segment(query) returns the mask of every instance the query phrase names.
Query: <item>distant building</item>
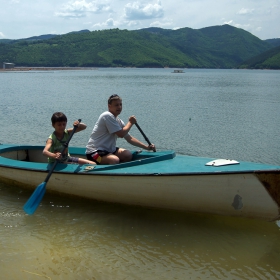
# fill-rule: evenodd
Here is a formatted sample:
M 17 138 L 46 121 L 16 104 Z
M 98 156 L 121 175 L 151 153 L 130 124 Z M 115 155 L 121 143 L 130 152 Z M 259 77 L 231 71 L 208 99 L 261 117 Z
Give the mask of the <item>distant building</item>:
M 13 63 L 11 63 L 3 62 L 3 69 L 10 69 L 14 68 L 15 64 Z

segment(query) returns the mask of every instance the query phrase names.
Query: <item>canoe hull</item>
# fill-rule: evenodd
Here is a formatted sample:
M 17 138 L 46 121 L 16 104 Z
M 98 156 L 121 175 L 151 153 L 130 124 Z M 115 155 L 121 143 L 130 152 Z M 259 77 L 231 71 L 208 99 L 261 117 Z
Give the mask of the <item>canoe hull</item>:
M 269 193 L 260 180 L 257 174 L 251 173 L 228 174 L 184 175 L 124 175 L 114 174 L 108 175 L 85 173 L 81 174 L 53 173 L 47 185 L 47 191 L 97 200 L 109 202 L 148 207 L 216 214 L 232 216 L 236 216 L 269 220 L 275 220 L 279 218 L 279 206 L 275 200 Z M 11 184 L 23 186 L 33 189 L 46 178 L 47 172 L 4 167 L 0 167 L 0 177 Z M 264 177 L 264 173 L 260 173 Z

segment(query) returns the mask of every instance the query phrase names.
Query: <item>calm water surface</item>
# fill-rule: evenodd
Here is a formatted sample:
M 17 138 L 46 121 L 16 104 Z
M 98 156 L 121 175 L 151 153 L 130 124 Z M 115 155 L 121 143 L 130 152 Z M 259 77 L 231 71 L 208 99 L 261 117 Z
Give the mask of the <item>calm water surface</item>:
M 31 192 L 0 182 L 0 265 L 1 279 L 193 279 L 280 279 L 280 225 L 263 221 L 138 208 L 55 196 L 47 194 L 34 216 L 27 216 L 22 209 Z M 54 111 L 62 111 L 67 115 L 70 128 L 74 120 L 80 118 L 88 125 L 88 129 L 75 135 L 70 145 L 85 146 L 96 119 L 106 108 L 106 99 L 115 92 L 123 97 L 123 110 L 121 117 L 125 122 L 131 114 L 136 115 L 139 124 L 151 141 L 156 144 L 158 150 L 171 149 L 183 154 L 280 164 L 280 134 L 279 130 L 280 114 L 280 71 L 212 70 L 196 70 L 186 69 L 184 74 L 173 74 L 171 69 L 99 69 L 90 71 L 69 71 L 0 73 L 0 112 L 1 124 L 0 143 L 26 143 L 43 145 L 52 130 L 50 118 Z M 131 134 L 144 141 L 137 129 L 132 127 Z M 119 146 L 131 148 L 125 141 L 119 140 Z

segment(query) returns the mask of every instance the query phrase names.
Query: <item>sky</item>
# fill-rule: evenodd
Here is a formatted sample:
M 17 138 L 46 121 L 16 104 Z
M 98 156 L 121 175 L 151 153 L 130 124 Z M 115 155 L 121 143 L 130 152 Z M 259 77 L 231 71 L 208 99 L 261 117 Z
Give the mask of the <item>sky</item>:
M 39 0 L 0 0 L 0 39 L 18 39 L 47 34 L 65 34 L 69 32 L 87 29 L 91 31 L 118 28 L 122 30 L 135 30 L 150 27 L 158 27 L 166 29 L 175 29 L 187 27 L 194 29 L 227 24 L 246 30 L 262 40 L 276 38 L 280 38 L 280 0 L 171 0 L 143 0 L 139 1 L 131 0 Z

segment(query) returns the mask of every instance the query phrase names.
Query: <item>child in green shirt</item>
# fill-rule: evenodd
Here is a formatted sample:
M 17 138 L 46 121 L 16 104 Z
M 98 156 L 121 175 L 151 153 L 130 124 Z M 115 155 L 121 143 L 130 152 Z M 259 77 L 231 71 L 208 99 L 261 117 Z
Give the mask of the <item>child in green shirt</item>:
M 70 136 L 73 128 L 66 129 L 67 119 L 66 115 L 61 112 L 57 112 L 52 115 L 51 121 L 53 126 L 55 130 L 49 137 L 46 142 L 46 145 L 43 151 L 43 154 L 48 157 L 49 164 L 55 162 L 55 160 L 59 160 L 60 163 L 69 163 L 86 164 L 90 164 L 95 165 L 96 163 L 92 161 L 83 158 L 71 157 L 68 151 L 67 147 L 62 155 L 61 152 L 64 147 L 64 143 L 66 143 Z M 78 126 L 75 133 L 80 131 L 86 129 L 87 126 L 83 123 L 79 123 L 79 121 L 75 121 L 73 125 L 77 125 Z

